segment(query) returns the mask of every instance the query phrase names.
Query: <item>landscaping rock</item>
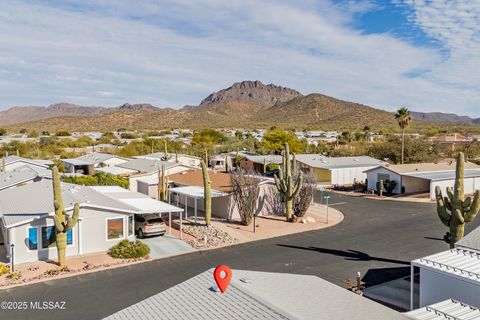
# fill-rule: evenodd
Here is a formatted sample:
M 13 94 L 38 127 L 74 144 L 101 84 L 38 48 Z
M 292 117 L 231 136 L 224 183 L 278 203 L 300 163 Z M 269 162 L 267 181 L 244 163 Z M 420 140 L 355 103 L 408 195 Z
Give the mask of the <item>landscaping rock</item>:
M 232 244 L 239 242 L 229 234 L 212 226 L 198 225 L 183 225 L 183 232 L 193 237 L 195 239 L 186 239 L 185 241 L 195 248 L 204 247 L 214 247 Z M 205 244 L 205 235 L 207 240 L 206 245 Z
M 311 223 L 315 223 L 315 219 L 311 217 L 308 217 L 306 218 L 307 222 Z

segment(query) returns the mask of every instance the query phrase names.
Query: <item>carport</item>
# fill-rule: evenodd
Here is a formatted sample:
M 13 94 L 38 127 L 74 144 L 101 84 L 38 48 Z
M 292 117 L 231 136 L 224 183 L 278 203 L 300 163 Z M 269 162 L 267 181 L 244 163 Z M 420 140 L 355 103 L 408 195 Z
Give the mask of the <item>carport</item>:
M 142 213 L 135 213 L 140 215 L 143 214 L 158 214 L 162 215 L 168 213 L 169 219 L 169 234 L 171 234 L 172 227 L 171 226 L 172 214 L 178 214 L 180 222 L 179 231 L 180 235 L 179 238 L 182 239 L 182 213 L 185 210 L 177 206 L 174 206 L 170 204 L 150 198 L 145 198 L 136 198 L 118 199 L 121 201 L 137 209 L 142 211 Z
M 194 202 L 194 209 L 195 223 L 197 223 L 198 199 L 204 200 L 204 188 L 196 186 L 188 186 L 184 187 L 180 187 L 169 189 L 170 198 L 169 196 L 170 202 L 172 198 L 171 195 L 174 194 L 176 195 L 176 204 L 178 208 L 180 201 L 180 196 L 184 196 L 185 214 L 185 219 L 187 219 L 188 199 L 192 198 Z M 224 192 L 219 191 L 212 189 L 211 192 L 211 198 L 225 197 L 230 195 Z
M 435 199 L 435 189 L 438 185 L 444 194 L 445 194 L 447 187 L 452 187 L 454 186 L 456 174 L 455 171 L 449 170 L 451 171 L 445 171 L 409 173 L 404 173 L 402 179 L 404 184 L 406 185 L 406 178 L 412 178 L 416 180 L 421 179 L 425 183 L 429 185 L 430 199 L 433 200 Z M 464 171 L 464 189 L 466 194 L 473 194 L 476 190 L 480 189 L 480 169 L 470 169 Z

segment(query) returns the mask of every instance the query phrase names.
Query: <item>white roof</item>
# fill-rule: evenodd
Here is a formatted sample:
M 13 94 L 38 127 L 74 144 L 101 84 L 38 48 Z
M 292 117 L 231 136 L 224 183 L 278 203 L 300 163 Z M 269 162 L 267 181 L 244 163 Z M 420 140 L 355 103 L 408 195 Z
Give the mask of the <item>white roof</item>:
M 453 169 L 449 171 L 443 171 L 423 172 L 403 173 L 404 176 L 408 176 L 413 177 L 420 178 L 432 181 L 452 180 L 456 178 L 456 173 Z M 469 169 L 464 171 L 464 178 L 471 178 L 480 177 L 480 169 Z
M 145 195 L 137 192 L 133 192 L 118 186 L 96 186 L 91 188 L 107 197 L 125 204 L 143 213 L 156 213 L 179 212 L 183 212 L 184 209 L 177 207 L 161 201 L 156 200 Z
M 346 157 L 326 157 L 320 154 L 300 154 L 296 156 L 296 160 L 309 166 L 314 168 L 329 169 L 343 168 L 356 167 L 374 167 L 383 164 L 382 160 L 378 160 L 368 156 Z
M 150 198 L 141 198 L 133 199 L 118 199 L 128 205 L 134 207 L 143 212 L 159 213 L 174 212 L 183 212 L 184 209 L 171 205 L 167 203 Z
M 133 174 L 137 172 L 136 170 L 132 170 L 130 169 L 113 166 L 109 166 L 111 167 L 104 167 L 96 168 L 96 171 L 100 171 L 106 173 L 114 175 L 128 175 Z
M 180 195 L 185 195 L 189 197 L 198 198 L 204 199 L 204 189 L 203 187 L 195 186 L 187 186 L 185 187 L 170 188 L 169 191 Z M 211 191 L 211 195 L 213 198 L 217 197 L 221 197 L 230 196 L 228 195 L 230 194 L 213 189 Z
M 412 264 L 416 266 L 432 269 L 432 270 L 447 273 L 465 280 L 476 282 L 480 282 L 480 253 L 472 250 L 459 248 L 455 248 L 412 261 Z
M 118 312 L 106 318 L 110 320 L 155 319 L 223 320 L 228 319 L 346 319 L 369 320 L 405 320 L 409 318 L 402 314 L 315 276 L 239 270 L 232 270 L 232 277 L 229 287 L 225 293 L 214 290 L 213 268 L 188 280 Z M 291 297 L 302 297 L 295 300 Z
M 480 312 L 478 308 L 471 306 L 453 299 L 449 299 L 444 301 L 440 302 L 427 306 L 409 312 L 405 314 L 413 319 L 420 320 L 444 320 L 448 319 L 455 320 L 480 320 Z

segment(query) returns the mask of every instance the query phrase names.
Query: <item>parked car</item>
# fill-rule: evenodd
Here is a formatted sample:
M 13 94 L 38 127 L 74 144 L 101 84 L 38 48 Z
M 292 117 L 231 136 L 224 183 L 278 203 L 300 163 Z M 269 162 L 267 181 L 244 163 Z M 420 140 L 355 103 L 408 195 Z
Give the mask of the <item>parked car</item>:
M 145 236 L 156 235 L 164 235 L 166 231 L 165 223 L 163 219 L 153 214 L 148 214 L 144 215 L 134 215 L 135 225 L 135 229 L 136 233 L 139 238 L 144 238 Z

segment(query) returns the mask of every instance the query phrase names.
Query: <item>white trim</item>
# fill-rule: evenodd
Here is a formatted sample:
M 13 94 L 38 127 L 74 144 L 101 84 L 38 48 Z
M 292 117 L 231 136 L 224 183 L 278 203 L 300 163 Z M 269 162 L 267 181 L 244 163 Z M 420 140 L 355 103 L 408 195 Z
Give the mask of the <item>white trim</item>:
M 106 241 L 116 241 L 127 238 L 124 236 L 126 235 L 125 230 L 125 217 L 123 216 L 116 216 L 114 217 L 109 217 L 105 218 L 105 227 L 106 233 L 105 238 L 106 236 Z M 108 239 L 108 220 L 112 220 L 114 219 L 122 219 L 122 236 L 118 238 L 112 239 Z
M 133 214 L 129 214 L 127 217 L 126 221 L 127 237 L 128 238 L 135 235 L 135 223 L 134 216 Z M 129 223 L 130 217 L 132 220 L 132 224 L 131 222 L 132 228 L 132 234 L 129 233 L 130 229 L 129 228 Z

